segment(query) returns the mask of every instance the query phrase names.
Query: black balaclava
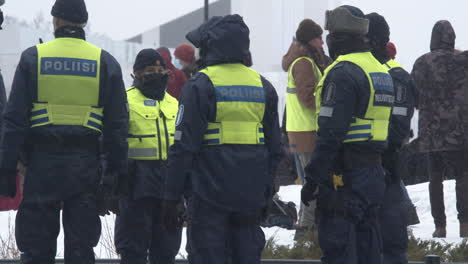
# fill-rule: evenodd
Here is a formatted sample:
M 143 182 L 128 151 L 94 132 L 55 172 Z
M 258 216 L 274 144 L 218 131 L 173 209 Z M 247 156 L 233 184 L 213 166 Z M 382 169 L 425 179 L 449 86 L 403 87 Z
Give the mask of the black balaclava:
M 146 97 L 155 100 L 161 100 L 164 98 L 168 81 L 168 74 L 164 73 L 152 73 L 154 74 L 144 75 L 134 80 L 134 86 Z M 140 51 L 136 58 L 134 66 L 134 72 L 142 71 L 148 66 L 161 66 L 165 69 L 167 69 L 166 63 L 163 58 L 156 50 L 152 49 L 145 49 Z

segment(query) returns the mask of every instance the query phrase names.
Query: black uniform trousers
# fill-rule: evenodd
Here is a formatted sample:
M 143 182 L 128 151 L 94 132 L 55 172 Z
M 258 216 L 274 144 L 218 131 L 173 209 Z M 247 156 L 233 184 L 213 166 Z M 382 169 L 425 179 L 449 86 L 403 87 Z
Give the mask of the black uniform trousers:
M 121 264 L 144 264 L 148 263 L 148 258 L 150 264 L 173 264 L 180 248 L 182 232 L 182 227 L 178 228 L 175 232 L 170 232 L 163 229 L 161 211 L 161 200 L 156 198 L 147 197 L 134 200 L 134 199 L 127 197 L 120 200 L 120 214 L 117 216 L 115 226 L 115 244 L 118 252 L 121 256 Z
M 95 194 L 91 193 L 84 193 L 72 197 L 64 201 L 46 202 L 23 202 L 20 206 L 16 218 L 16 237 L 18 248 L 23 253 L 22 264 L 54 264 L 57 250 L 57 240 L 60 230 L 60 212 L 62 208 L 62 219 L 64 234 L 64 256 L 66 264 L 86 264 L 95 262 L 95 257 L 93 248 L 98 244 L 101 232 L 101 223 L 97 211 Z

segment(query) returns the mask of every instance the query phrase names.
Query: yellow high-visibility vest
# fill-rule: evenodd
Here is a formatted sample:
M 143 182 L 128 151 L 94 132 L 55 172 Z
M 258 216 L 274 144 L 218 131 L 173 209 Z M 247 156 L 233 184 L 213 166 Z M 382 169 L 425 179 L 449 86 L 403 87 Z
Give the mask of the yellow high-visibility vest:
M 129 149 L 128 158 L 138 160 L 167 160 L 169 148 L 174 142 L 175 122 L 178 109 L 178 100 L 166 93 L 162 101 L 153 100 L 146 97 L 135 87 L 131 87 L 127 92 L 127 98 L 130 110 L 128 139 Z
M 216 96 L 217 110 L 215 122 L 208 124 L 203 143 L 207 145 L 234 144 L 264 144 L 264 136 L 262 123 L 265 110 L 265 90 L 262 83 L 260 75 L 255 71 L 241 64 L 223 64 L 208 67 L 199 72 L 206 74 L 214 85 Z
M 315 114 L 315 110 L 307 108 L 301 104 L 297 96 L 297 92 L 296 85 L 293 74 L 293 69 L 296 63 L 302 59 L 308 60 L 311 64 L 316 80 L 318 81 L 322 79 L 322 74 L 320 70 L 316 64 L 311 58 L 307 57 L 300 57 L 295 60 L 290 66 L 288 72 L 288 84 L 286 98 L 286 131 L 290 132 L 317 131 L 317 123 Z
M 394 96 L 393 81 L 386 68 L 376 60 L 370 52 L 364 52 L 360 53 L 355 53 L 339 56 L 332 65 L 325 70 L 323 78 L 318 85 L 316 95 L 317 115 L 320 115 L 320 112 L 329 110 L 321 107 L 321 97 L 324 82 L 330 70 L 336 65 L 341 62 L 346 61 L 353 63 L 360 67 L 365 73 L 369 81 L 370 87 L 370 95 L 367 110 L 364 116 L 357 117 L 353 117 L 353 121 L 350 125 L 349 130 L 343 142 L 346 143 L 368 141 L 386 141 L 388 136 L 389 121 L 394 100 Z
M 59 125 L 82 126 L 101 132 L 102 130 L 103 112 L 103 108 L 99 106 L 100 80 L 101 49 L 81 39 L 69 38 L 59 38 L 43 44 L 37 45 L 38 57 L 38 66 L 37 101 L 33 104 L 33 108 L 31 114 L 31 127 L 36 127 L 48 125 Z

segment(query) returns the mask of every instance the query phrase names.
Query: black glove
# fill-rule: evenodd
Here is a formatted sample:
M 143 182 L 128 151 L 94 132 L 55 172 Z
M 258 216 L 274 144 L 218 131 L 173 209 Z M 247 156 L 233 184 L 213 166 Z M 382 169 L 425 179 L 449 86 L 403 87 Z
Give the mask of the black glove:
M 301 200 L 304 205 L 309 206 L 309 202 L 310 202 L 316 199 L 317 197 L 316 190 L 317 192 L 317 184 L 311 182 L 307 182 L 303 187 L 301 191 Z
M 177 229 L 181 227 L 183 223 L 183 220 L 180 213 L 179 206 L 179 201 L 167 200 L 163 200 L 162 203 L 162 214 L 161 214 L 163 226 L 164 229 L 170 232 L 174 232 L 178 230 Z
M 16 184 L 16 179 L 17 173 L 16 169 L 10 169 L 0 168 L 0 197 L 7 197 L 14 198 L 16 195 L 16 189 L 17 191 Z

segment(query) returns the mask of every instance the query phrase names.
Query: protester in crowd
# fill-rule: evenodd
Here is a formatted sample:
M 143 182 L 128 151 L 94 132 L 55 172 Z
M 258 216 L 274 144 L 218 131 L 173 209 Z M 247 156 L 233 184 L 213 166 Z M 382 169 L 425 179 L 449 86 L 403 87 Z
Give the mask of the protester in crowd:
M 413 67 L 412 74 L 416 84 L 417 92 L 417 107 L 419 111 L 419 143 L 420 151 L 426 153 L 428 161 L 429 186 L 431 210 L 435 225 L 434 237 L 446 237 L 446 220 L 443 189 L 443 179 L 452 173 L 456 180 L 456 190 L 458 217 L 460 224 L 460 236 L 468 238 L 468 194 L 466 190 L 468 186 L 468 177 L 464 175 L 468 170 L 463 166 L 466 162 L 463 155 L 464 130 L 462 109 L 464 104 L 461 87 L 457 87 L 454 82 L 457 78 L 453 76 L 453 72 L 456 67 L 454 49 L 456 36 L 453 28 L 449 21 L 442 20 L 437 22 L 433 27 L 429 53 L 423 55 L 417 59 Z
M 318 210 L 318 237 L 323 256 L 323 263 L 335 264 L 342 263 L 381 263 L 381 242 L 378 221 L 378 213 L 385 191 L 385 180 L 381 157 L 387 145 L 389 123 L 394 99 L 393 82 L 387 68 L 377 61 L 369 51 L 367 37 L 369 22 L 360 9 L 352 6 L 341 6 L 331 11 L 327 11 L 325 29 L 330 31 L 327 40 L 330 56 L 336 60 L 325 72 L 316 89 L 316 105 L 319 110 L 317 139 L 311 161 L 306 168 L 306 182 L 301 193 L 301 199 L 306 205 L 318 196 L 317 206 Z
M 397 52 L 395 44 L 392 42 L 388 42 L 386 46 L 387 51 L 388 55 L 391 59 L 395 59 L 396 57 Z
M 176 206 L 184 190 L 184 181 L 187 171 L 191 172 L 191 180 L 193 187 L 188 209 L 189 236 L 191 251 L 190 262 L 196 264 L 216 264 L 221 263 L 254 264 L 260 263 L 261 253 L 266 241 L 260 225 L 265 208 L 274 195 L 273 176 L 280 158 L 281 149 L 277 102 L 278 98 L 274 87 L 258 73 L 251 69 L 249 29 L 239 15 L 228 15 L 223 17 L 214 17 L 187 35 L 187 39 L 197 47 L 201 48 L 201 65 L 205 66 L 201 71 L 191 78 L 184 88 L 180 103 L 176 124 L 175 141 L 169 156 L 169 175 L 165 187 L 165 227 L 172 230 L 180 220 L 177 211 Z
M 172 62 L 172 58 L 171 53 L 169 49 L 165 47 L 161 47 L 156 50 L 161 54 L 161 55 L 164 59 L 167 65 L 168 70 L 170 70 L 169 78 L 168 83 L 167 92 L 172 96 L 179 100 L 180 99 L 181 91 L 182 87 L 186 84 L 187 78 L 184 73 L 184 72 L 174 66 Z
M 387 67 L 393 80 L 395 92 L 395 101 L 390 122 L 388 140 L 388 146 L 382 157 L 383 166 L 386 173 L 386 188 L 384 200 L 379 212 L 380 228 L 382 234 L 383 248 L 384 264 L 401 263 L 407 263 L 408 236 L 407 227 L 408 214 L 413 208 L 411 200 L 407 201 L 406 189 L 401 180 L 401 172 L 398 164 L 400 151 L 403 145 L 406 144 L 411 136 L 411 120 L 414 114 L 416 89 L 413 81 L 409 73 L 400 65 L 389 56 L 387 47 L 390 36 L 390 29 L 384 17 L 376 13 L 372 13 L 365 16 L 369 21 L 369 31 L 367 35 L 372 53 L 379 62 Z
M 325 65 L 324 60 L 322 35 L 323 31 L 321 27 L 311 19 L 305 19 L 300 23 L 296 32 L 296 36 L 291 45 L 286 55 L 283 56 L 282 65 L 284 71 L 288 72 L 288 84 L 286 94 L 286 130 L 288 134 L 290 147 L 290 151 L 294 153 L 298 175 L 302 184 L 306 183 L 304 169 L 310 160 L 314 147 L 317 127 L 315 115 L 316 110 L 315 103 L 315 89 L 322 76 Z M 315 202 L 311 202 L 306 208 L 302 203 L 300 208 L 298 227 L 295 238 L 296 240 L 303 239 L 305 234 L 309 229 L 313 229 L 315 221 Z
M 55 40 L 29 48 L 22 53 L 15 75 L 8 103 L 4 112 L 0 145 L 0 177 L 9 179 L 14 183 L 21 151 L 26 152 L 21 162 L 27 165 L 27 176 L 24 183 L 23 200 L 17 213 L 15 234 L 18 247 L 22 254 L 21 262 L 26 264 L 55 263 L 58 236 L 60 229 L 61 210 L 64 233 L 64 257 L 66 263 L 95 263 L 95 255 L 93 249 L 99 242 L 101 227 L 97 203 L 97 194 L 113 194 L 118 188 L 117 183 L 127 170 L 127 157 L 128 147 L 126 141 L 128 118 L 125 90 L 120 65 L 109 53 L 85 41 L 84 27 L 89 18 L 84 0 L 57 0 L 52 9 Z M 104 151 L 107 167 L 103 176 L 100 172 L 100 151 Z M 6 193 L 2 190 L 2 195 L 14 196 L 17 187 L 12 183 Z M 102 150 L 99 140 L 103 136 Z
M 198 70 L 195 57 L 195 51 L 194 47 L 188 44 L 180 44 L 175 50 L 174 55 L 176 59 L 175 66 L 179 69 L 183 71 L 187 79 L 188 79 L 195 74 Z

